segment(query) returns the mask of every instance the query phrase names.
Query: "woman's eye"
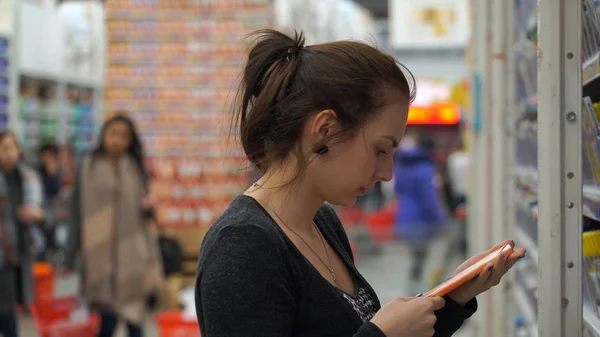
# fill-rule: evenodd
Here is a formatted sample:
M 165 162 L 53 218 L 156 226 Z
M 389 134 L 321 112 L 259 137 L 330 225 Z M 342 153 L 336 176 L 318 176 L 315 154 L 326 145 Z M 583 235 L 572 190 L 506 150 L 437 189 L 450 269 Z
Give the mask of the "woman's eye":
M 378 156 L 382 155 L 386 155 L 387 153 L 387 152 L 382 150 L 378 148 L 376 148 L 376 155 Z

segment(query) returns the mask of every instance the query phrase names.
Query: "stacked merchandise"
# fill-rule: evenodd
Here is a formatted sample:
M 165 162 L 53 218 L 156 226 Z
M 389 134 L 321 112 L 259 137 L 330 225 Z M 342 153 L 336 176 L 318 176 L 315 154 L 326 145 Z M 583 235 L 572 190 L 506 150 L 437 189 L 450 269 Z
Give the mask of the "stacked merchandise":
M 8 124 L 9 106 L 8 95 L 9 97 L 9 64 L 10 60 L 9 55 L 9 40 L 0 35 L 0 130 L 6 129 Z
M 88 150 L 92 144 L 94 132 L 93 90 L 67 85 L 66 96 L 63 101 L 57 97 L 58 85 L 54 82 L 22 76 L 18 109 L 18 124 L 21 129 L 22 143 L 29 154 L 36 153 L 39 147 L 47 143 L 69 144 L 73 149 L 76 155 L 80 155 Z M 59 102 L 67 102 L 63 105 Z
M 583 281 L 584 325 L 591 335 L 600 335 L 600 324 L 599 313 L 600 297 L 598 261 L 598 237 L 600 237 L 600 134 L 600 76 L 600 0 L 584 0 L 582 15 L 582 61 L 583 65 L 582 74 L 583 83 L 582 124 L 582 144 L 583 148 L 582 165 L 583 196 L 584 234 L 583 242 L 584 260 L 584 271 Z
M 106 2 L 107 50 L 107 66 L 105 80 L 105 111 L 107 118 L 116 113 L 127 113 L 133 118 L 140 130 L 152 175 L 152 192 L 159 200 L 158 221 L 180 240 L 186 254 L 196 256 L 205 231 L 232 199 L 246 187 L 247 179 L 242 163 L 242 154 L 236 146 L 228 144 L 229 129 L 223 118 L 239 76 L 247 45 L 241 40 L 248 33 L 254 30 L 271 26 L 272 8 L 270 0 L 150 0 L 146 1 L 122 0 Z
M 600 302 L 600 271 L 598 262 L 600 257 L 598 239 L 600 235 L 600 131 L 600 103 L 593 102 L 591 98 L 586 96 L 583 100 L 582 109 L 582 141 L 583 149 L 582 164 L 583 196 L 584 234 L 583 243 L 584 267 L 583 284 L 582 288 L 583 292 L 584 317 L 585 327 L 592 332 L 600 331 L 600 312 L 599 308 Z
M 515 175 L 516 179 L 515 194 L 515 223 L 516 241 L 527 249 L 528 255 L 515 266 L 515 298 L 518 309 L 515 318 L 515 335 L 532 337 L 537 336 L 537 315 L 538 307 L 537 300 L 538 251 L 537 202 L 538 193 L 537 148 L 537 46 L 537 4 L 535 0 L 516 1 L 514 6 L 516 27 L 514 39 L 515 89 L 517 108 Z
M 582 53 L 583 71 L 582 75 L 584 83 L 589 82 L 600 73 L 600 61 L 599 57 L 600 51 L 600 1 L 594 0 L 583 0 L 582 25 Z
M 56 93 L 56 84 L 48 81 L 39 81 L 28 78 L 21 78 L 21 84 L 18 111 L 18 123 L 21 127 L 22 143 L 25 148 L 34 151 L 41 145 L 47 143 L 55 143 L 58 130 L 59 120 L 59 108 Z
M 91 148 L 94 140 L 94 136 L 97 126 L 95 123 L 94 100 L 92 89 L 73 86 L 68 86 L 65 95 L 66 106 L 64 111 L 61 115 L 64 119 L 62 125 L 64 131 L 63 135 L 68 136 L 68 142 L 72 147 L 76 156 L 79 157 Z

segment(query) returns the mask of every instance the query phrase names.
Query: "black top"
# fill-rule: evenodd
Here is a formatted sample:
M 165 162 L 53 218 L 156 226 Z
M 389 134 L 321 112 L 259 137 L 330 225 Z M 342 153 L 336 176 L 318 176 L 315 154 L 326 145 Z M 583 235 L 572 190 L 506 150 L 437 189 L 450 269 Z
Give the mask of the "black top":
M 271 337 L 306 336 L 315 337 L 326 336 L 385 337 L 382 331 L 372 323 L 364 321 L 342 292 L 325 279 L 301 253 L 260 204 L 251 197 L 243 195 L 236 198 L 220 218 L 215 222 L 206 235 L 201 248 L 195 289 L 197 315 L 202 337 L 252 336 Z M 324 205 L 317 213 L 314 220 L 322 234 L 344 262 L 356 282 L 356 290 L 364 289 L 365 293 L 357 295 L 372 301 L 376 311 L 381 306 L 375 292 L 354 266 L 351 248 L 345 232 L 335 212 L 331 207 Z M 475 299 L 463 307 L 446 297 L 446 306 L 435 314 L 438 318 L 435 328 L 436 337 L 451 336 L 476 310 L 477 304 Z
M 19 252 L 24 248 L 22 243 L 22 239 L 23 231 L 20 229 L 26 228 L 17 215 L 19 208 L 24 202 L 24 198 L 23 183 L 21 175 L 18 169 L 15 168 L 14 170 L 10 172 L 5 174 L 8 190 L 8 197 L 12 213 L 15 217 L 17 229 L 19 229 L 17 239 L 17 248 Z

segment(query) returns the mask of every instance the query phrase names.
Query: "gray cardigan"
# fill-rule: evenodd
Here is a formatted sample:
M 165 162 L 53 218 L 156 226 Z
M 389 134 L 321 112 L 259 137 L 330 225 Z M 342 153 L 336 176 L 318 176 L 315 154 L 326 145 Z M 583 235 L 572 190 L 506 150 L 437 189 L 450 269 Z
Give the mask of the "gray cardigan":
M 211 227 L 206 235 L 201 248 L 195 288 L 197 317 L 203 337 L 236 336 L 287 337 L 330 336 L 384 337 L 383 331 L 370 322 L 364 323 L 344 296 L 321 276 L 299 251 L 264 209 L 251 197 L 242 195 L 236 198 L 225 212 Z M 355 267 L 351 248 L 346 234 L 334 210 L 325 204 L 317 213 L 314 220 L 326 239 L 344 262 L 360 288 L 366 288 L 370 296 L 375 302 L 376 310 L 380 310 L 380 304 L 373 289 Z M 449 337 L 476 311 L 477 303 L 475 298 L 464 307 L 446 297 L 446 307 L 436 312 L 435 337 Z

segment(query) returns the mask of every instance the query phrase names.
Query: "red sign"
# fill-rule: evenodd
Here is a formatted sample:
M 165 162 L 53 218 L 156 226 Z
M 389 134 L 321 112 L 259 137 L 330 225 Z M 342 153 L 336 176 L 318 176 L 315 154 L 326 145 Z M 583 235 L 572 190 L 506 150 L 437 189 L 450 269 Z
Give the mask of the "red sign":
M 461 112 L 459 107 L 456 103 L 446 102 L 444 103 L 433 103 L 427 106 L 411 106 L 409 110 L 408 121 L 408 125 L 453 125 L 459 123 L 461 116 Z

